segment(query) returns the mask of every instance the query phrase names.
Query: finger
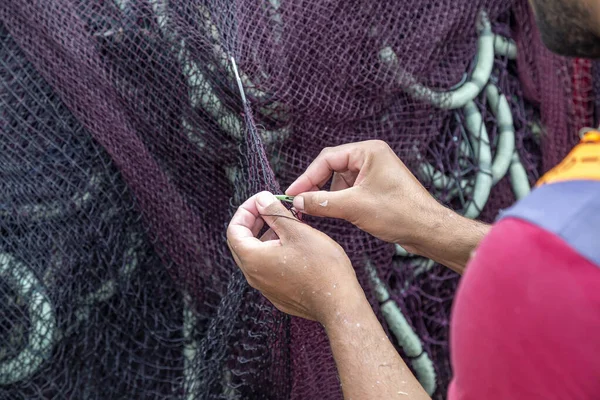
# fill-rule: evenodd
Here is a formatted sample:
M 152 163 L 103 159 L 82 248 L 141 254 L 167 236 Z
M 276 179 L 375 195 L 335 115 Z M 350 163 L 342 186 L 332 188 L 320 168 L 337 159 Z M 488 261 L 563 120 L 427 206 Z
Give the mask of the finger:
M 256 235 L 252 232 L 256 228 L 257 220 L 261 220 L 256 204 L 255 195 L 247 200 L 240 206 L 239 206 L 230 223 L 228 228 L 228 238 L 232 244 L 237 240 L 243 239 L 249 237 L 253 237 Z M 229 234 L 233 234 L 233 237 L 229 238 Z
M 358 174 L 352 171 L 348 171 L 343 173 L 334 173 L 330 190 L 333 191 L 337 191 L 347 189 L 353 186 L 355 181 Z
M 356 205 L 356 201 L 360 201 L 359 188 L 355 187 L 339 191 L 327 191 L 309 192 L 296 196 L 294 200 L 294 207 L 306 214 L 316 216 L 336 218 L 344 219 L 352 221 L 358 210 Z
M 284 241 L 292 237 L 297 235 L 298 230 L 304 226 L 299 222 L 287 208 L 269 192 L 261 192 L 256 197 L 256 208 L 265 222 L 283 242 Z
M 304 173 L 293 182 L 288 188 L 285 192 L 286 195 L 293 196 L 303 192 L 311 191 L 320 190 L 331 176 L 334 172 L 330 172 L 324 179 L 322 182 L 312 183 L 311 178 Z
M 304 173 L 294 182 L 290 186 L 286 191 L 286 194 L 293 196 L 310 190 L 314 186 L 321 187 L 327 182 L 334 172 L 338 172 L 342 173 L 348 171 L 359 172 L 365 159 L 364 143 L 353 143 L 323 150 L 316 159 L 312 162 Z
M 272 229 L 270 229 L 262 235 L 260 239 L 263 242 L 274 240 L 278 240 L 279 239 L 278 237 Z
M 256 218 L 256 219 L 253 226 L 251 230 L 253 234 L 255 237 L 259 234 L 261 230 L 264 226 L 264 221 L 261 216 L 260 218 Z
M 235 253 L 237 257 L 241 260 L 255 252 L 259 251 L 267 246 L 282 245 L 277 241 L 261 242 L 256 236 L 254 232 L 260 224 L 256 221 L 261 218 L 256 205 L 256 196 L 253 196 L 240 206 L 232 218 L 227 230 L 227 240 L 231 250 Z

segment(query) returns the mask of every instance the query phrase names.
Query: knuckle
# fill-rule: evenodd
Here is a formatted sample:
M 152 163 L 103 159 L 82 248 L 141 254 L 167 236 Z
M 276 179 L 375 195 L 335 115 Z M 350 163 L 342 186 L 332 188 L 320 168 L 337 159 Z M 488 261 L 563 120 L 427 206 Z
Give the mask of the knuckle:
M 304 196 L 305 198 L 305 202 L 304 207 L 306 211 L 311 211 L 309 212 L 318 211 L 318 207 L 317 205 L 322 202 L 321 197 L 322 197 L 320 193 L 318 192 L 314 192 L 316 193 L 311 193 Z
M 259 289 L 256 281 L 250 276 L 246 276 L 246 279 L 249 286 L 253 288 L 258 290 Z
M 226 237 L 229 242 L 231 242 L 234 238 L 232 225 L 230 224 L 229 224 L 226 231 Z
M 365 153 L 365 148 L 360 146 L 355 146 L 357 147 L 352 147 L 349 152 L 350 158 L 352 159 L 356 159 L 360 158 L 361 155 Z
M 371 144 L 371 146 L 374 151 L 379 152 L 389 151 L 390 147 L 389 146 L 385 141 L 379 140 L 373 140 Z
M 320 153 L 321 156 L 326 155 L 332 152 L 334 148 L 332 147 L 326 147 L 322 149 Z

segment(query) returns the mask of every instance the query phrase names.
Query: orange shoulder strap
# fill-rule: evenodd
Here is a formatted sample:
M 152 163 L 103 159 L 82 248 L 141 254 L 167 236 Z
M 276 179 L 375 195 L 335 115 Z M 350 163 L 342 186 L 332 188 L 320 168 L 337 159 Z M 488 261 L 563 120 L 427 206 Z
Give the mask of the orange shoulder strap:
M 562 162 L 542 176 L 536 184 L 536 187 L 546 184 L 557 182 L 573 180 L 596 180 L 600 181 L 600 132 L 595 130 L 590 130 L 584 134 L 581 140 L 563 160 Z

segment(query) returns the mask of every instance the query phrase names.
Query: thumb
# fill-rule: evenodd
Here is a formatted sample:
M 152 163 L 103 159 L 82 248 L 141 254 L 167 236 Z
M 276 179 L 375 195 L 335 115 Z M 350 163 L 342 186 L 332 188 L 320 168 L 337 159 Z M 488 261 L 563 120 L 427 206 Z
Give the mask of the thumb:
M 279 238 L 284 240 L 291 237 L 302 225 L 293 215 L 272 193 L 264 191 L 258 194 L 255 200 L 258 212 L 266 223 Z
M 356 208 L 354 204 L 354 198 L 356 198 L 356 188 L 350 188 L 338 191 L 324 191 L 306 192 L 295 197 L 293 204 L 296 210 L 310 215 L 343 219 L 347 220 L 353 215 Z

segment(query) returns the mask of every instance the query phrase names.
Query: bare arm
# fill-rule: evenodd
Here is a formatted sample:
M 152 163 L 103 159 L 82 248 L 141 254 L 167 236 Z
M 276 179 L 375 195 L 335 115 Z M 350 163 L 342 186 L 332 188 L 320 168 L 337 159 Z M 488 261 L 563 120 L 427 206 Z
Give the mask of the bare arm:
M 417 240 L 413 246 L 405 246 L 405 249 L 411 253 L 420 255 L 431 259 L 450 268 L 459 274 L 463 273 L 472 253 L 483 238 L 491 229 L 490 225 L 463 217 L 448 209 L 444 208 L 438 211 L 428 227 L 422 230 L 423 234 L 420 239 Z
M 373 312 L 357 279 L 349 259 L 339 245 L 322 233 L 304 224 L 297 222 L 286 208 L 270 194 L 262 193 L 245 202 L 236 213 L 229 226 L 227 234 L 228 242 L 234 258 L 251 285 L 262 292 L 277 308 L 287 313 L 320 322 L 326 329 L 341 379 L 343 392 L 346 399 L 428 399 L 427 395 L 396 351 Z M 261 239 L 255 237 L 265 223 L 271 228 Z
M 345 399 L 428 399 L 427 395 L 390 343 L 364 295 L 350 262 L 341 247 L 324 234 L 294 220 L 290 212 L 268 193 L 263 193 L 245 202 L 233 218 L 228 230 L 228 243 L 235 259 L 251 285 L 259 290 L 279 309 L 290 314 L 318 321 L 325 326 L 340 375 Z M 472 251 L 489 229 L 486 225 L 466 219 L 440 205 L 423 187 L 385 143 L 378 141 L 368 141 L 325 150 L 289 188 L 286 194 L 295 196 L 294 205 L 297 210 L 313 215 L 345 219 L 362 229 L 386 241 L 400 244 L 410 252 L 431 258 L 462 274 Z M 261 239 L 255 237 L 266 222 L 272 228 Z M 332 177 L 331 191 L 319 190 Z
M 444 207 L 435 200 L 387 145 L 380 141 L 366 141 L 325 149 L 285 193 L 296 197 L 294 207 L 310 215 L 345 219 L 360 228 L 383 240 L 399 244 L 412 253 L 430 258 L 449 267 L 459 273 L 463 272 L 471 253 L 489 230 L 489 225 L 467 219 Z M 331 177 L 331 191 L 320 190 Z
M 415 377 L 398 354 L 386 335 L 365 297 L 363 293 L 357 296 L 338 314 L 333 314 L 331 318 L 324 323 L 329 339 L 340 376 L 344 398 L 348 400 L 353 399 L 408 399 L 413 400 L 430 399 Z

